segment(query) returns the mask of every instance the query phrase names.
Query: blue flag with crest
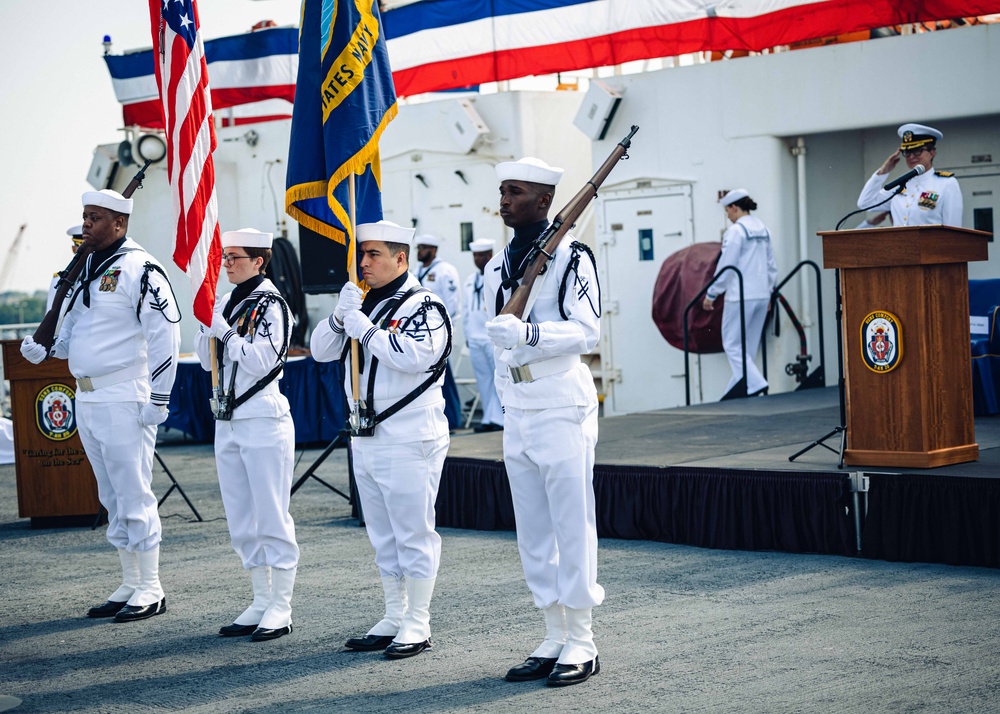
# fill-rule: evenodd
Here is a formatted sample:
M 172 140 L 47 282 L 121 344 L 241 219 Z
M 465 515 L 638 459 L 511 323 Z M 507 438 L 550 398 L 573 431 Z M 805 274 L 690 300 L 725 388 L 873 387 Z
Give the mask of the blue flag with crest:
M 382 219 L 378 142 L 383 131 L 397 113 L 396 97 L 379 13 L 377 0 L 303 0 L 299 38 L 299 64 L 292 120 L 286 184 L 286 212 L 299 223 L 320 234 L 347 245 L 349 268 L 354 262 L 354 244 L 349 213 L 348 175 L 356 175 L 356 224 L 375 222 Z

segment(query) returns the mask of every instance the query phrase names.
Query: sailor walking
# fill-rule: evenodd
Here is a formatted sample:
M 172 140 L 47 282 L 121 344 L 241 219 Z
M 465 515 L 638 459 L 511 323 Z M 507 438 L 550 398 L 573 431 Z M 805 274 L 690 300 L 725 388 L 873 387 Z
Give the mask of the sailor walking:
M 263 276 L 271 257 L 272 235 L 247 228 L 222 234 L 223 264 L 234 290 L 218 301 L 211 328 L 202 327 L 195 337 L 195 350 L 204 369 L 212 370 L 211 341 L 216 339 L 217 363 L 221 402 L 214 405 L 216 418 L 215 449 L 220 487 L 232 544 L 251 578 L 253 601 L 231 624 L 220 628 L 220 636 L 249 636 L 255 641 L 276 639 L 292 632 L 291 602 L 299 555 L 289 504 L 294 462 L 294 427 L 287 398 L 278 389 L 287 355 L 291 326 L 290 311 L 273 283 Z

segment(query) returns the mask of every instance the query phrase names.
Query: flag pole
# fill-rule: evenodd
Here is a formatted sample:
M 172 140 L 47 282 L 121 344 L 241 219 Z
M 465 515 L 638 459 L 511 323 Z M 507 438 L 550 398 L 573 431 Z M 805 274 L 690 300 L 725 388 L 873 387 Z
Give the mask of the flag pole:
M 349 260 L 348 271 L 350 281 L 357 286 L 360 282 L 357 270 L 357 239 L 355 183 L 355 175 L 352 171 L 348 176 L 349 210 L 349 217 L 352 243 L 354 248 L 353 255 L 353 260 Z M 351 338 L 351 365 L 352 393 L 354 397 L 355 417 L 360 424 L 362 404 L 359 382 L 359 367 L 358 360 L 359 356 L 358 339 Z

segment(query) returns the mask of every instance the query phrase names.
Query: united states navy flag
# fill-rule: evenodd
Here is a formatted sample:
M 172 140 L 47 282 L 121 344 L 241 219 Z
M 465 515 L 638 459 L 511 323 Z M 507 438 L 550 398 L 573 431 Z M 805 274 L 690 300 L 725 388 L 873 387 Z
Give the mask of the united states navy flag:
M 299 64 L 292 121 L 286 188 L 286 212 L 298 222 L 316 232 L 347 245 L 349 267 L 354 265 L 354 244 L 349 213 L 348 175 L 356 174 L 356 223 L 376 222 L 382 218 L 378 143 L 382 132 L 397 113 L 396 98 L 376 0 L 303 0 L 299 47 Z

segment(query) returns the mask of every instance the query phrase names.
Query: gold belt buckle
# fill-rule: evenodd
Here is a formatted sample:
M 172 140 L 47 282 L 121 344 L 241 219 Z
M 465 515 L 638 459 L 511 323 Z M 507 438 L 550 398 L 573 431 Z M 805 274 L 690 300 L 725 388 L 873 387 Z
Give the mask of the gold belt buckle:
M 515 367 L 509 367 L 510 374 L 513 382 L 516 384 L 528 382 L 532 382 L 533 378 L 528 364 L 523 366 Z
M 95 391 L 90 377 L 81 377 L 76 379 L 79 390 L 85 392 L 90 392 Z

